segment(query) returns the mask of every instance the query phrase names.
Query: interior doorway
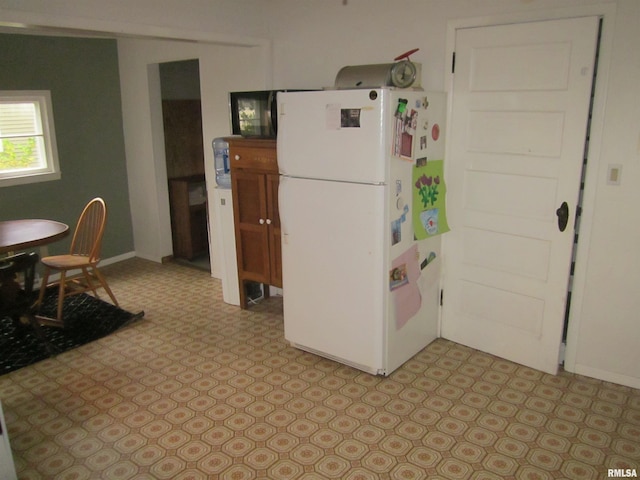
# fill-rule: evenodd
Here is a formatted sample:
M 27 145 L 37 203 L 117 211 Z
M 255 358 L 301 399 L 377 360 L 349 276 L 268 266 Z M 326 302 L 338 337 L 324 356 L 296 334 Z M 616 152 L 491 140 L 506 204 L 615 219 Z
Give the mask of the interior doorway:
M 205 270 L 210 271 L 210 258 L 208 232 L 207 196 L 205 178 L 199 62 L 196 58 L 159 64 L 165 150 L 171 219 L 174 260 Z

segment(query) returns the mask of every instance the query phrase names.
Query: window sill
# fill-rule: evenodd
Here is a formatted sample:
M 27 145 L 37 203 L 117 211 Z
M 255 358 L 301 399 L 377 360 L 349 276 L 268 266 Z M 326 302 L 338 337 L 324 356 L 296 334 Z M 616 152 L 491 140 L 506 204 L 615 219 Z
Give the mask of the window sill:
M 6 187 L 10 186 L 30 184 L 49 181 L 60 180 L 61 178 L 61 172 L 48 172 L 46 173 L 40 173 L 29 175 L 23 175 L 11 177 L 0 178 L 0 187 Z

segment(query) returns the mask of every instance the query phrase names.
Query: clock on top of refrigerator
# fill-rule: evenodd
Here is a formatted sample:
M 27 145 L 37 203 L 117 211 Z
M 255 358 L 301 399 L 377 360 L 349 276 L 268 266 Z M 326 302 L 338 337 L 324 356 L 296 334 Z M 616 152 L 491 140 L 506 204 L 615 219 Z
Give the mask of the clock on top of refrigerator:
M 413 84 L 416 78 L 416 68 L 414 64 L 408 60 L 404 60 L 393 65 L 390 73 L 392 85 L 399 88 L 408 88 Z
M 416 65 L 410 60 L 409 56 L 419 50 L 416 48 L 402 54 L 394 59 L 397 63 L 393 64 L 390 73 L 390 79 L 393 86 L 400 88 L 408 88 L 415 82 L 417 73 Z

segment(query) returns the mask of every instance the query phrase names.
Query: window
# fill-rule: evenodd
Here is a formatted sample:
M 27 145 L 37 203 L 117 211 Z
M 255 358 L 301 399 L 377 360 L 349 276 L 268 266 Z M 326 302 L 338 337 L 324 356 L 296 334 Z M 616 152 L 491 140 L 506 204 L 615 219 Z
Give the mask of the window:
M 50 93 L 49 91 L 0 91 L 0 186 L 7 186 L 59 179 L 60 175 Z

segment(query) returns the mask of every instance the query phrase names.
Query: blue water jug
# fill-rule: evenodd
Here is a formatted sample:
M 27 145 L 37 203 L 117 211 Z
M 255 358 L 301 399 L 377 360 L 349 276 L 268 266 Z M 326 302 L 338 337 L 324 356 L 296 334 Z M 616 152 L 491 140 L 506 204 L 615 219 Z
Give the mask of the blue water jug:
M 216 177 L 216 183 L 221 188 L 231 188 L 231 179 L 229 159 L 229 144 L 222 138 L 215 138 L 212 143 L 214 154 Z

